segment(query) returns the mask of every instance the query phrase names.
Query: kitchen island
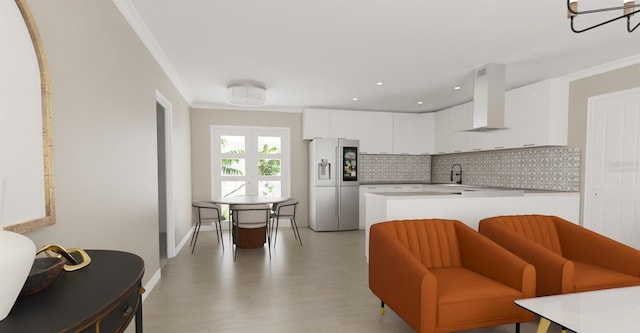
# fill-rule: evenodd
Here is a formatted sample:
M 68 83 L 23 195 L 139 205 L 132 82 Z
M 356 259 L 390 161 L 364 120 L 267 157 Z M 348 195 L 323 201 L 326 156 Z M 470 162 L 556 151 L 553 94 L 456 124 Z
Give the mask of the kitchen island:
M 530 190 L 521 190 L 464 186 L 456 187 L 434 186 L 424 188 L 423 192 L 404 192 L 366 193 L 364 202 L 365 220 L 365 255 L 368 259 L 369 235 L 369 229 L 373 224 L 391 220 L 436 218 L 453 219 L 461 221 L 476 230 L 481 219 L 488 217 L 502 215 L 535 214 L 554 215 L 575 223 L 579 222 L 579 214 L 580 200 L 579 192 L 565 192 Z

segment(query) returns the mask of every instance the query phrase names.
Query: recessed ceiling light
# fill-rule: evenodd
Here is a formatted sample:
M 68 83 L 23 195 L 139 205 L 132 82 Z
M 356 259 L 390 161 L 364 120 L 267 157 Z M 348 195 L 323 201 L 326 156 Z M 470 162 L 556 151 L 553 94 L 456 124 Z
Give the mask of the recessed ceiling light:
M 375 84 L 379 86 L 383 85 L 383 82 L 378 82 Z
M 456 86 L 455 85 L 454 90 L 460 90 L 461 88 L 461 86 Z
M 418 101 L 417 104 L 421 105 L 424 103 L 422 101 Z
M 358 99 L 359 98 L 355 97 L 351 99 L 354 101 L 357 101 Z

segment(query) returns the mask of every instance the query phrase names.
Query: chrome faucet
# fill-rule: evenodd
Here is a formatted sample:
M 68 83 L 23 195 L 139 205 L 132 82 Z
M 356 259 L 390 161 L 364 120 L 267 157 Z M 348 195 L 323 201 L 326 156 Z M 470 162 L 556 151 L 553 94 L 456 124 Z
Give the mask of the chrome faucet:
M 462 167 L 461 165 L 456 163 L 452 165 L 450 173 L 450 181 L 453 182 L 454 180 L 454 175 L 457 176 L 458 176 L 457 184 L 462 184 Z M 454 169 L 457 165 L 459 167 L 459 171 L 458 173 L 454 173 Z

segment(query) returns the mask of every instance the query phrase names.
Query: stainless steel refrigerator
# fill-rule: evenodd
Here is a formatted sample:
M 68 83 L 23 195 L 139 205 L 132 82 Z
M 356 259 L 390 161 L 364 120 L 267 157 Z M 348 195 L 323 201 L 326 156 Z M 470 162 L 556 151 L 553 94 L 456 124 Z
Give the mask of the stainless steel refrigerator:
M 359 202 L 358 161 L 359 141 L 347 139 L 332 139 L 318 138 L 309 142 L 310 173 L 309 171 L 310 206 L 309 227 L 315 231 L 332 231 L 355 230 L 359 228 L 358 207 Z

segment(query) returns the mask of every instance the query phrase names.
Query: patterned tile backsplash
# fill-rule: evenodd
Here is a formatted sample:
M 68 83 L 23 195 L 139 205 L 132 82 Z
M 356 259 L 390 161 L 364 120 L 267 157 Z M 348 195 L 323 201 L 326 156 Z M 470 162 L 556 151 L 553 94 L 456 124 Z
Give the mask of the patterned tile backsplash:
M 360 169 L 362 182 L 450 183 L 451 166 L 456 163 L 462 165 L 463 175 L 463 184 L 475 185 L 576 192 L 579 191 L 580 159 L 580 150 L 576 148 L 540 147 L 506 150 L 426 156 L 420 155 L 361 155 Z
M 431 156 L 425 155 L 398 155 L 376 154 L 362 154 L 360 157 L 360 182 L 378 182 L 401 183 L 429 183 L 431 178 Z

